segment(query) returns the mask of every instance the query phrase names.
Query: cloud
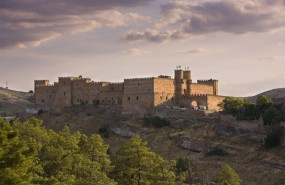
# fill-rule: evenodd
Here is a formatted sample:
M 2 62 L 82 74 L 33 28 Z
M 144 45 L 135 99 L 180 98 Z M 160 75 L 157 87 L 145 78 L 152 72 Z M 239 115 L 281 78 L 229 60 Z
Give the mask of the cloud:
M 204 48 L 197 48 L 193 49 L 185 51 L 176 52 L 176 53 L 185 54 L 194 54 L 201 53 L 205 53 L 209 52 L 209 50 Z
M 46 41 L 60 36 L 64 34 L 71 34 L 89 31 L 95 28 L 99 28 L 105 26 L 112 27 L 121 26 L 125 26 L 131 22 L 136 21 L 149 21 L 149 17 L 144 17 L 136 13 L 123 13 L 118 10 L 120 8 L 143 5 L 153 0 L 109 0 L 107 1 L 97 0 L 30 0 L 0 0 L 0 48 L 20 47 L 23 48 L 29 46 L 37 46 Z
M 273 56 L 271 57 L 263 58 L 259 59 L 260 61 L 265 62 L 281 61 L 285 60 L 285 57 L 283 56 Z
M 170 35 L 173 33 L 170 31 L 163 31 L 163 32 L 155 30 L 147 30 L 144 32 L 130 31 L 125 34 L 121 37 L 122 40 L 131 42 L 135 41 L 139 41 L 146 40 L 152 42 L 164 42 L 170 39 Z
M 133 49 L 130 49 L 122 54 L 128 55 L 137 56 L 145 55 L 150 53 L 150 51 L 146 50 L 139 49 L 135 48 L 131 48 Z
M 157 34 L 150 38 L 146 36 L 149 32 L 149 30 L 142 32 L 128 32 L 123 36 L 128 42 L 130 37 L 133 42 L 136 38 L 139 40 L 143 40 L 151 42 L 164 42 L 169 40 L 186 39 L 195 37 L 198 35 L 204 35 L 217 32 L 224 32 L 234 34 L 243 34 L 251 32 L 265 32 L 279 29 L 285 27 L 285 0 L 206 0 L 202 1 L 179 1 L 171 2 L 161 5 L 161 19 L 158 20 L 155 25 L 155 33 L 165 33 L 161 30 L 173 28 L 171 32 L 166 32 L 161 39 L 161 34 Z

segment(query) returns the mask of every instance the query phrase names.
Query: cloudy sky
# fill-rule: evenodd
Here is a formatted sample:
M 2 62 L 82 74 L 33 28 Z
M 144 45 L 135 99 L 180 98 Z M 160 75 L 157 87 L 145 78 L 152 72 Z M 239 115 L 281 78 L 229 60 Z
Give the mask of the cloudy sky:
M 193 80 L 214 78 L 219 80 L 220 95 L 244 96 L 253 95 L 260 92 L 274 88 L 285 87 L 285 0 L 185 0 L 181 1 L 151 0 L 0 0 L 0 86 L 4 87 L 7 80 L 10 89 L 27 91 L 33 88 L 33 79 L 48 79 L 52 82 L 56 81 L 58 76 L 76 76 L 81 75 L 91 78 L 96 81 L 123 81 L 124 78 L 157 76 L 161 74 L 173 76 L 175 67 L 179 65 L 191 68 Z

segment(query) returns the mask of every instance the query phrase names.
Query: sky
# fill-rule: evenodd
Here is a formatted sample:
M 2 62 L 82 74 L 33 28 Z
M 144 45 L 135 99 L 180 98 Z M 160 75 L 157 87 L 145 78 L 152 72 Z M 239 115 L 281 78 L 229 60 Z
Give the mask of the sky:
M 25 91 L 33 90 L 34 80 L 47 79 L 52 83 L 56 81 L 59 76 L 78 76 L 89 77 L 95 81 L 104 81 L 119 82 L 126 78 L 149 77 L 161 75 L 174 75 L 174 69 L 178 66 L 189 67 L 194 82 L 198 79 L 219 79 L 219 94 L 230 96 L 250 96 L 270 89 L 285 87 L 285 0 L 185 0 L 179 1 L 153 0 L 12 0 L 0 0 L 0 86 L 5 87 L 6 80 L 10 89 Z

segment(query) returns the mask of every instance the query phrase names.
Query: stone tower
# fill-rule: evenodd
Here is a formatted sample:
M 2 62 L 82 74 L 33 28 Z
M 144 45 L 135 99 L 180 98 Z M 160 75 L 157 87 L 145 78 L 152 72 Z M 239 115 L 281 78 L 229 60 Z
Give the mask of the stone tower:
M 184 94 L 183 91 L 183 87 L 184 79 L 183 81 L 184 77 L 183 70 L 175 70 L 175 83 L 174 81 L 175 85 L 175 100 L 177 104 L 179 102 L 179 98 Z

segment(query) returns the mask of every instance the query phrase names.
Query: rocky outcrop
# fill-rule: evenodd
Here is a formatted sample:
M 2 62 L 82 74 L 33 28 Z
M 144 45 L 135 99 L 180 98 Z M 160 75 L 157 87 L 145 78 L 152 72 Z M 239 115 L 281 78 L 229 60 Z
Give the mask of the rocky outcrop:
M 215 125 L 214 129 L 213 129 L 216 134 L 229 134 L 244 137 L 250 139 L 255 140 L 260 142 L 263 141 L 266 135 L 265 134 L 255 130 L 249 130 L 238 128 L 231 126 L 222 125 L 216 124 L 218 125 Z
M 118 135 L 119 135 L 123 137 L 128 137 L 128 138 L 132 137 L 136 135 L 143 135 L 147 133 L 142 129 L 138 127 L 131 125 L 125 124 L 127 123 L 122 124 L 107 122 L 106 125 L 111 131 Z
M 182 136 L 183 137 L 179 137 L 179 139 L 178 143 L 181 148 L 191 150 L 189 151 L 198 152 L 207 152 L 211 150 L 213 148 L 208 145 L 210 144 L 204 141 L 201 141 L 193 138 Z

